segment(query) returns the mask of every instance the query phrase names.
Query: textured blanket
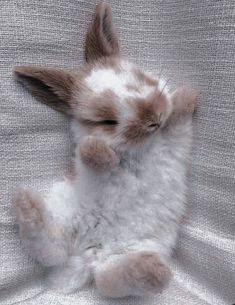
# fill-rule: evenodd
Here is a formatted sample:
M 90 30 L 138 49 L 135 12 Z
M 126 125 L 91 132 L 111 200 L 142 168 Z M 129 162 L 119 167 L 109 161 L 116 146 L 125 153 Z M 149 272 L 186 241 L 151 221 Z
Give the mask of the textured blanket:
M 230 0 L 219 1 L 203 0 L 130 0 L 111 1 L 115 23 L 120 33 L 122 52 L 140 66 L 154 73 L 163 73 L 174 84 L 189 84 L 200 92 L 199 107 L 194 119 L 195 131 L 195 139 L 192 160 L 192 167 L 189 184 L 188 212 L 173 259 L 174 277 L 168 289 L 160 295 L 143 298 L 130 298 L 116 301 L 106 300 L 90 289 L 66 296 L 50 291 L 44 285 L 44 270 L 22 250 L 16 226 L 10 212 L 12 192 L 20 185 L 27 185 L 39 190 L 47 190 L 53 180 L 57 180 L 68 171 L 71 154 L 71 143 L 67 118 L 39 103 L 13 79 L 12 70 L 15 65 L 31 64 L 71 68 L 79 67 L 83 61 L 83 40 L 97 1 L 73 0 L 0 0 L 0 129 L 0 171 L 1 175 L 0 218 L 0 304 L 45 304 L 112 305 L 117 304 L 140 305 L 207 305 L 219 305 L 235 303 L 235 131 L 235 94 L 234 90 L 235 78 L 235 2 Z

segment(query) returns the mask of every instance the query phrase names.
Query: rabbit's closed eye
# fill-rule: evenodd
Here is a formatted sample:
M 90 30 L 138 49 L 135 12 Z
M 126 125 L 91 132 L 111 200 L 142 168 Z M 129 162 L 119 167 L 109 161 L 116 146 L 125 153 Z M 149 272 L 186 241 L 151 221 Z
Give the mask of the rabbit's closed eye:
M 153 128 L 156 129 L 160 127 L 160 124 L 156 122 L 152 123 L 151 122 L 148 126 L 149 128 Z
M 104 121 L 100 121 L 99 124 L 103 125 L 107 125 L 112 126 L 113 125 L 114 126 L 118 124 L 118 121 L 114 120 L 102 120 Z

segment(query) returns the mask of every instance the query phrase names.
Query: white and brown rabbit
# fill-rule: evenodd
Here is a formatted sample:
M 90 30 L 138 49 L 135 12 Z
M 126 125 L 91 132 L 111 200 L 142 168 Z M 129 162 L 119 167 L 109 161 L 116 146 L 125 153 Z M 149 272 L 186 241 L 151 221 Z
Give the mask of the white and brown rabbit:
M 79 71 L 73 71 L 27 66 L 16 67 L 15 72 L 18 79 L 39 99 L 55 109 L 71 116 L 72 120 L 71 126 L 76 146 L 75 159 L 75 178 L 56 182 L 48 193 L 43 195 L 26 188 L 19 190 L 14 197 L 13 206 L 23 243 L 33 258 L 50 268 L 49 281 L 52 286 L 65 293 L 74 291 L 93 281 L 101 294 L 111 297 L 122 297 L 130 295 L 140 295 L 150 292 L 157 293 L 169 282 L 170 272 L 168 265 L 172 250 L 176 243 L 179 225 L 185 209 L 186 183 L 186 175 L 192 137 L 192 118 L 196 97 L 190 89 L 182 88 L 170 93 L 163 80 L 155 78 L 147 73 L 143 72 L 120 56 L 118 39 L 112 24 L 111 7 L 103 1 L 97 7 L 93 22 L 87 34 L 85 47 L 86 65 Z

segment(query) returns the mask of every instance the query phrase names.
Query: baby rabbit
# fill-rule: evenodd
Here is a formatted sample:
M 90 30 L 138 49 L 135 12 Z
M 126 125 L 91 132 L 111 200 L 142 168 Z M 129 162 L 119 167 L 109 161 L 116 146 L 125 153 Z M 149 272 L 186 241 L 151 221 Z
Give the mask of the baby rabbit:
M 178 230 L 185 208 L 186 184 L 186 176 L 192 136 L 192 115 L 195 105 L 196 95 L 189 89 L 183 87 L 170 94 L 164 81 L 142 71 L 120 56 L 119 43 L 112 23 L 111 8 L 107 3 L 102 2 L 97 6 L 95 16 L 87 34 L 85 48 L 86 63 L 80 71 L 67 71 L 49 68 L 20 66 L 15 68 L 15 75 L 40 101 L 72 117 L 71 126 L 76 146 L 75 157 L 75 178 L 56 182 L 48 193 L 43 195 L 26 188 L 19 190 L 14 197 L 13 208 L 19 227 L 21 240 L 31 256 L 45 266 L 50 267 L 49 281 L 52 286 L 65 293 L 74 291 L 94 281 L 99 292 L 104 295 L 113 298 L 159 292 L 169 282 L 170 274 L 168 263 L 177 239 Z

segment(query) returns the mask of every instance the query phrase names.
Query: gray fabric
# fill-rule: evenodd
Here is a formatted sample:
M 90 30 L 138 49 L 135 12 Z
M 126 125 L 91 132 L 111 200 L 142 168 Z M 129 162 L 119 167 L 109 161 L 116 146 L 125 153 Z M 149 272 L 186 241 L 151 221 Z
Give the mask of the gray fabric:
M 235 228 L 234 179 L 235 175 L 234 156 L 235 124 L 234 61 L 235 39 L 234 30 L 235 20 L 235 2 L 230 0 L 218 1 L 200 0 L 130 0 L 111 1 L 113 7 L 114 19 L 121 35 L 123 53 L 145 68 L 153 72 L 161 70 L 175 84 L 188 83 L 201 92 L 200 103 L 195 118 L 195 142 L 192 161 L 192 172 L 190 180 L 189 211 L 173 261 L 174 277 L 169 288 L 162 295 L 141 299 L 130 299 L 110 302 L 98 297 L 95 291 L 87 290 L 68 296 L 62 296 L 44 289 L 43 282 L 43 269 L 22 251 L 14 221 L 10 214 L 11 195 L 18 185 L 28 185 L 40 190 L 48 188 L 52 180 L 61 177 L 69 167 L 69 160 L 71 152 L 68 121 L 61 115 L 35 101 L 28 93 L 15 83 L 12 77 L 12 69 L 14 65 L 29 64 L 50 65 L 69 68 L 77 67 L 83 63 L 83 50 L 84 34 L 97 1 L 73 0 L 0 0 L 0 44 L 1 90 L 0 139 L 1 151 L 0 170 L 1 174 L 0 235 L 0 304 L 11 304 L 71 304 L 127 304 L 131 305 L 164 304 L 184 305 L 195 304 L 209 304 L 218 305 L 235 303 L 235 245 L 234 236 Z

